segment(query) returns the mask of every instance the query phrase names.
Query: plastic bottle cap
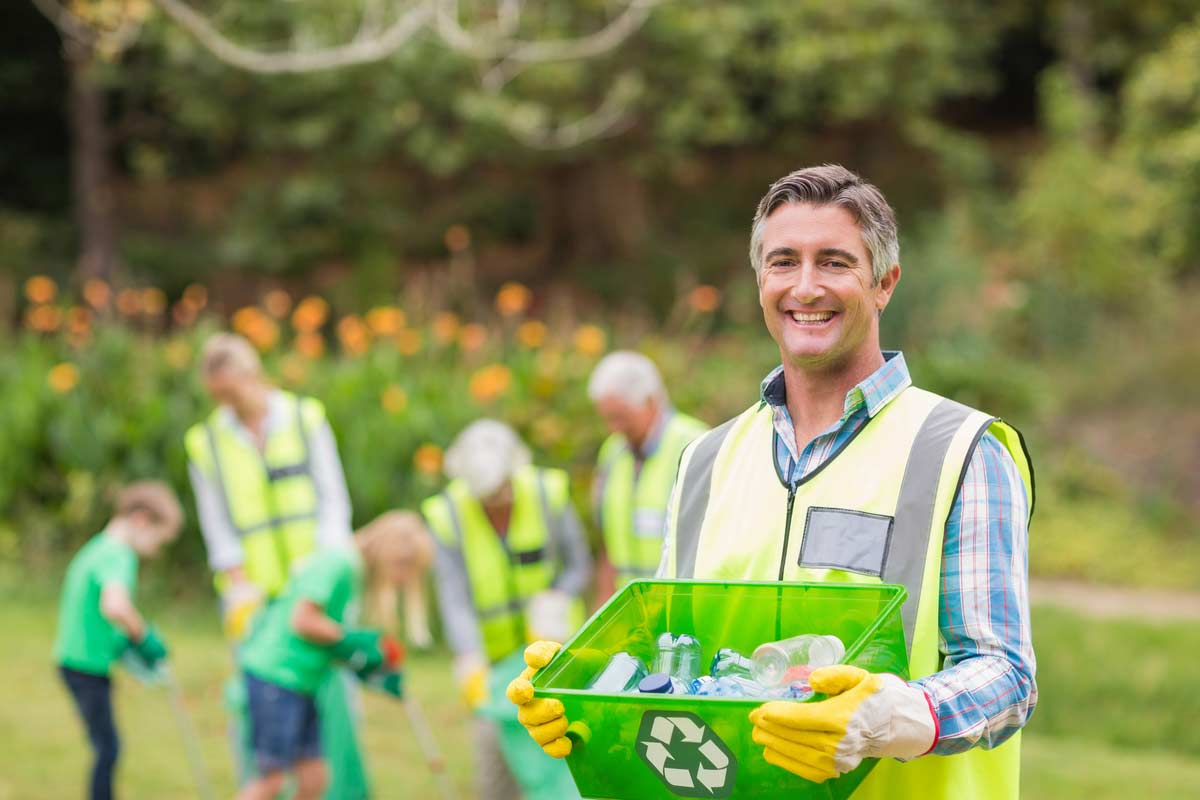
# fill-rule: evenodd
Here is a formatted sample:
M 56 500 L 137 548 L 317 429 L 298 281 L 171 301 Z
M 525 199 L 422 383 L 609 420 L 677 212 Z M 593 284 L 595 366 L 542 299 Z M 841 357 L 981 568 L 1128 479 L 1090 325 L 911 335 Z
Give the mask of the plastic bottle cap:
M 654 673 L 647 676 L 640 681 L 638 687 L 639 692 L 644 693 L 673 693 L 673 689 L 671 677 L 664 673 Z

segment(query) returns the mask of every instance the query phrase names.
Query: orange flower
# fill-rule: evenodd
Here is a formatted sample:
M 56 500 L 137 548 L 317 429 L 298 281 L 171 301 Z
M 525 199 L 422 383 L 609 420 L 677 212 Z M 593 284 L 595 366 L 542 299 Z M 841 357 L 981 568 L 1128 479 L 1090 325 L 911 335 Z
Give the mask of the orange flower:
M 471 243 L 471 238 L 469 230 L 463 225 L 459 224 L 455 224 L 448 227 L 444 235 L 444 243 L 448 250 L 453 253 L 459 253 L 469 248 Z
M 78 370 L 73 363 L 65 362 L 57 365 L 50 369 L 47 376 L 48 383 L 52 390 L 60 394 L 66 393 L 77 387 L 79 380 Z
M 137 289 L 128 288 L 119 292 L 116 299 L 116 305 L 118 310 L 122 315 L 129 316 L 137 316 L 141 311 L 141 294 Z
M 308 332 L 298 333 L 294 341 L 294 348 L 300 355 L 308 359 L 313 360 L 321 357 L 325 351 L 325 339 L 318 333 Z
M 81 337 L 85 336 L 89 333 L 91 328 L 92 314 L 88 309 L 78 306 L 74 306 L 68 311 L 67 318 L 67 328 L 70 333 L 77 337 Z
M 500 364 L 491 364 L 476 371 L 472 376 L 469 382 L 469 390 L 477 402 L 484 404 L 491 402 L 507 391 L 511 383 L 511 374 L 508 368 Z
M 291 309 L 292 305 L 292 298 L 285 290 L 279 289 L 275 289 L 268 292 L 263 298 L 262 303 L 268 314 L 277 319 L 281 319 L 286 316 Z
M 500 314 L 507 316 L 512 316 L 520 314 L 527 310 L 532 301 L 532 292 L 522 284 L 515 282 L 508 282 L 502 285 L 495 298 L 495 305 Z
M 408 398 L 403 388 L 394 384 L 389 386 L 381 393 L 380 402 L 383 409 L 393 415 L 400 415 L 406 409 L 408 402 Z
M 418 472 L 428 476 L 435 476 L 439 474 L 442 467 L 443 455 L 441 449 L 436 445 L 427 443 L 418 447 L 414 454 L 413 463 Z
M 405 325 L 405 315 L 399 308 L 387 306 L 373 308 L 367 313 L 366 318 L 367 325 L 376 336 L 385 337 L 395 336 Z
M 33 304 L 44 304 L 52 302 L 57 296 L 58 288 L 53 279 L 43 275 L 36 275 L 29 278 L 24 285 L 25 297 Z
M 111 301 L 112 292 L 110 286 L 103 280 L 96 278 L 91 278 L 85 282 L 82 289 L 82 293 L 85 300 L 94 310 L 103 310 L 107 308 Z
M 688 300 L 692 308 L 699 313 L 711 313 L 719 307 L 722 299 L 722 292 L 714 286 L 704 284 L 696 286 L 690 293 Z
M 547 328 L 545 324 L 538 320 L 530 320 L 520 324 L 516 331 L 516 337 L 519 343 L 524 347 L 528 349 L 535 349 L 539 347 L 544 343 L 547 333 Z
M 486 329 L 482 325 L 475 323 L 471 323 L 462 327 L 459 333 L 459 344 L 462 349 L 467 352 L 474 352 L 479 350 L 486 343 L 487 335 Z
M 172 318 L 177 325 L 185 327 L 190 325 L 195 321 L 197 314 L 196 307 L 183 299 L 175 304 L 172 309 Z
M 422 344 L 422 336 L 420 331 L 412 329 L 406 328 L 397 333 L 395 337 L 395 344 L 400 353 L 406 356 L 410 356 L 414 355 L 420 351 Z
M 435 316 L 432 324 L 432 328 L 435 336 L 439 342 L 446 344 L 454 340 L 457 334 L 460 324 L 458 317 L 452 312 L 440 312 Z
M 48 305 L 39 305 L 27 310 L 26 315 L 26 326 L 32 330 L 42 333 L 52 333 L 58 330 L 61 324 L 61 312 L 57 307 Z
M 357 315 L 347 315 L 338 322 L 337 332 L 343 351 L 352 356 L 360 355 L 366 352 L 370 344 L 370 336 L 368 328 Z
M 166 307 L 167 299 L 165 294 L 161 289 L 150 287 L 142 290 L 140 300 L 141 306 L 143 313 L 154 316 L 162 314 Z
M 183 292 L 182 299 L 198 311 L 206 306 L 208 299 L 208 291 L 206 287 L 200 284 L 190 284 Z
M 191 346 L 187 340 L 182 338 L 176 338 L 169 342 L 164 348 L 164 359 L 168 365 L 177 370 L 181 371 L 187 368 L 191 362 L 192 354 Z
M 586 356 L 595 357 L 603 353 L 606 347 L 606 335 L 597 325 L 583 325 L 576 329 L 573 339 L 575 348 L 579 353 Z
M 301 332 L 314 332 L 320 328 L 328 318 L 329 310 L 329 305 L 323 298 L 316 296 L 309 296 L 302 300 L 293 311 L 291 320 L 294 328 Z
M 266 316 L 259 307 L 249 306 L 240 309 L 234 313 L 231 319 L 231 324 L 235 331 L 244 336 L 261 351 L 267 351 L 273 348 L 279 339 L 279 330 L 275 321 Z

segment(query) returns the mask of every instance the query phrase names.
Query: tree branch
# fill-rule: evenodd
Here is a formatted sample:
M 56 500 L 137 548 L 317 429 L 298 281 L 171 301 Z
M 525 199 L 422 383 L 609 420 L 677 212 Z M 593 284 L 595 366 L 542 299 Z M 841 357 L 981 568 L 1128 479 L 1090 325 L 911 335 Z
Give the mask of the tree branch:
M 432 0 L 424 0 L 411 8 L 376 37 L 356 39 L 346 44 L 311 50 L 265 52 L 244 46 L 225 36 L 207 19 L 181 0 L 153 0 L 172 19 L 187 30 L 211 53 L 224 62 L 255 73 L 270 74 L 315 72 L 377 61 L 392 55 L 417 34 L 433 18 Z

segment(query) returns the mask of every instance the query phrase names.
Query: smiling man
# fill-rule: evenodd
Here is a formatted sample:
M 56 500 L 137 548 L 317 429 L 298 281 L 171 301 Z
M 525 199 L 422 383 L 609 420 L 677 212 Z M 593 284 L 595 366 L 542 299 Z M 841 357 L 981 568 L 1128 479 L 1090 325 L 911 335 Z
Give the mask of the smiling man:
M 767 762 L 818 783 L 851 771 L 865 758 L 885 758 L 853 794 L 853 798 L 1016 799 L 1019 793 L 1019 735 L 1037 701 L 1027 588 L 1027 526 L 1033 503 L 1032 469 L 1018 431 L 994 417 L 913 386 L 903 355 L 879 349 L 879 320 L 901 278 L 895 214 L 877 188 L 840 166 L 829 165 L 796 171 L 773 184 L 756 209 L 749 250 L 766 327 L 779 348 L 782 364 L 764 378 L 759 400 L 743 413 L 689 444 L 682 456 L 668 514 L 660 578 L 903 584 L 909 596 L 901 612 L 912 681 L 846 665 L 813 671 L 810 684 L 829 699 L 807 703 L 774 700 L 755 709 L 748 722 Z M 539 708 L 524 717 L 543 724 L 558 709 Z M 530 668 L 539 666 L 541 651 L 533 647 Z M 511 696 L 527 699 L 520 685 Z

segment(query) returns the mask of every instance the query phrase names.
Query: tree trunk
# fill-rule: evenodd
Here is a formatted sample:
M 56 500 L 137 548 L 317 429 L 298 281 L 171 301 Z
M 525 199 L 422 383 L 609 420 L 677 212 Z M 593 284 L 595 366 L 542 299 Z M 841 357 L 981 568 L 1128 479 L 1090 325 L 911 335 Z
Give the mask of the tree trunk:
M 567 264 L 600 263 L 628 257 L 641 245 L 648 229 L 646 201 L 641 183 L 620 164 L 598 161 L 579 164 L 565 164 L 550 168 L 542 216 L 544 221 L 543 238 L 549 268 L 554 273 Z
M 81 278 L 97 277 L 111 281 L 118 265 L 116 208 L 109 161 L 109 137 L 104 90 L 93 81 L 92 72 L 95 56 L 93 47 L 64 35 L 64 51 L 69 83 L 68 105 L 72 142 L 72 186 L 76 223 L 80 239 L 78 271 Z

